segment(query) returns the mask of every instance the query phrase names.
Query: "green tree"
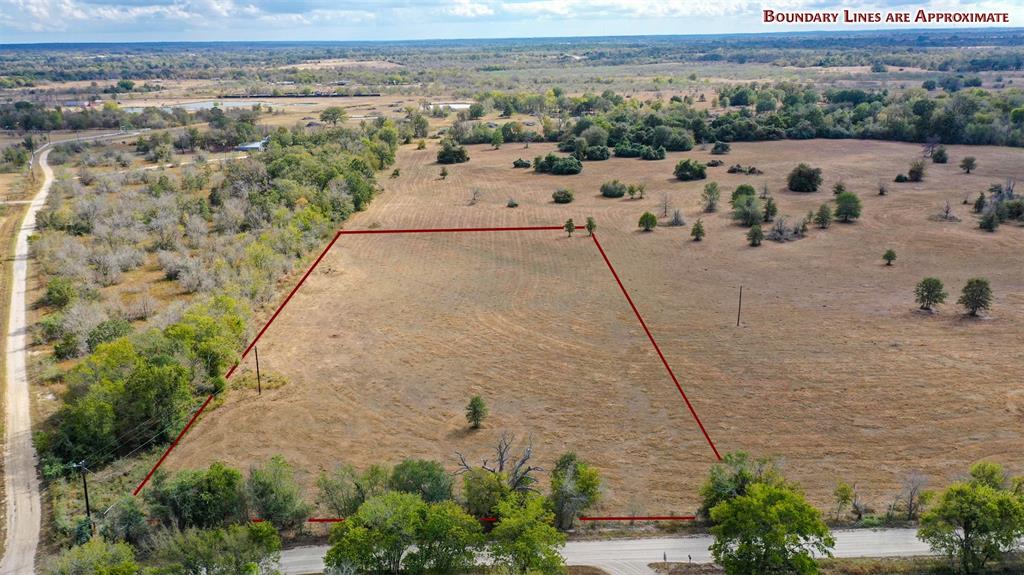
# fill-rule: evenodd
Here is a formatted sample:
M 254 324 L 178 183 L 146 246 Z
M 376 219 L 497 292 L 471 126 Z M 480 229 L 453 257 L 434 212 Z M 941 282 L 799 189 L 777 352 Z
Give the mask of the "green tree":
M 843 192 L 835 197 L 836 203 L 835 216 L 840 222 L 848 223 L 852 220 L 860 217 L 862 208 L 860 199 L 854 192 Z
M 735 497 L 746 494 L 751 485 L 758 483 L 773 485 L 784 485 L 784 481 L 771 458 L 753 458 L 744 452 L 726 453 L 722 460 L 711 468 L 708 478 L 699 490 L 702 502 L 698 512 L 699 516 L 705 519 L 710 519 L 710 510 L 718 504 Z
M 745 200 L 746 197 L 756 197 L 756 191 L 754 187 L 748 184 L 741 184 L 732 192 L 730 200 L 730 205 L 734 207 L 740 202 Z
M 764 238 L 764 235 L 760 224 L 754 224 L 750 229 L 747 234 L 747 238 L 750 245 L 755 247 L 760 246 Z
M 463 163 L 469 161 L 469 156 L 466 148 L 449 138 L 442 141 L 442 146 L 437 155 L 437 162 L 441 164 L 448 164 Z
M 819 168 L 814 168 L 804 163 L 799 163 L 790 173 L 787 179 L 788 185 L 788 189 L 795 192 L 816 192 L 822 183 L 822 170 Z
M 182 470 L 172 477 L 160 472 L 154 475 L 151 483 L 143 495 L 149 504 L 151 515 L 165 523 L 180 529 L 195 527 L 203 529 L 222 526 L 245 519 L 245 510 L 242 475 L 236 470 L 215 462 L 205 470 Z
M 504 142 L 504 138 L 501 130 L 496 129 L 492 133 L 490 141 L 493 149 L 499 149 Z
M 423 572 L 438 575 L 471 572 L 476 562 L 476 552 L 482 547 L 483 541 L 482 527 L 479 521 L 465 512 L 452 500 L 428 505 L 416 536 L 416 550 L 410 553 L 405 560 L 409 571 L 415 573 Z
M 407 459 L 394 467 L 388 485 L 392 490 L 409 493 L 418 494 L 426 503 L 436 503 L 452 499 L 452 476 L 445 471 L 441 464 L 435 461 L 419 459 Z
M 125 380 L 123 392 L 116 397 L 114 407 L 117 418 L 118 436 L 123 438 L 123 448 L 132 449 L 139 447 L 150 441 L 168 441 L 175 436 L 178 428 L 185 420 L 192 402 L 188 370 L 180 365 L 173 364 L 162 366 L 141 365 Z M 131 438 L 130 434 L 141 429 L 147 430 L 143 437 Z
M 642 228 L 646 232 L 650 232 L 656 227 L 658 223 L 657 218 L 653 213 L 649 212 L 644 212 L 639 219 L 638 226 Z
M 852 486 L 845 482 L 840 482 L 837 486 L 833 493 L 836 503 L 835 519 L 838 521 L 843 517 L 843 513 L 846 508 L 850 506 L 854 499 L 855 494 Z
M 346 111 L 341 107 L 333 106 L 325 109 L 320 113 L 320 120 L 324 122 L 328 122 L 334 125 L 336 125 L 345 121 L 347 117 Z
M 832 219 L 832 211 L 828 204 L 822 204 L 815 215 L 814 220 L 815 224 L 821 229 L 826 229 L 831 225 Z
M 125 543 L 109 543 L 100 538 L 94 538 L 84 544 L 65 550 L 46 567 L 45 574 L 50 575 L 135 575 L 141 572 L 141 568 L 135 561 L 134 551 L 131 546 Z
M 754 196 L 750 195 L 742 195 L 737 198 L 736 203 L 733 208 L 732 219 L 744 226 L 750 227 L 762 221 L 763 208 L 760 200 Z
M 943 303 L 948 294 L 944 291 L 944 287 L 942 283 L 939 279 L 932 277 L 928 277 L 921 280 L 915 287 L 915 300 L 920 306 L 920 310 L 930 310 L 936 305 Z
M 472 429 L 478 429 L 488 414 L 488 409 L 482 397 L 477 395 L 472 397 L 466 408 L 466 418 Z
M 938 146 L 932 151 L 931 158 L 933 163 L 940 164 L 946 164 L 948 161 L 948 154 L 946 149 L 942 146 Z
M 711 517 L 715 524 L 711 531 L 715 539 L 711 550 L 716 562 L 724 567 L 726 573 L 732 575 L 758 575 L 768 573 L 809 574 L 818 573 L 814 556 L 831 556 L 831 549 L 835 543 L 818 510 L 807 503 L 802 494 L 787 485 L 752 484 L 747 493 L 720 503 L 711 509 Z
M 150 556 L 163 570 L 157 571 L 183 575 L 224 575 L 274 573 L 280 558 L 281 542 L 279 535 L 270 523 L 263 522 L 244 525 L 234 525 L 221 529 L 208 530 L 190 529 L 183 531 L 166 531 L 155 538 Z
M 711 213 L 717 211 L 718 205 L 720 198 L 720 190 L 718 184 L 715 182 L 710 182 L 704 186 L 701 197 L 701 202 L 704 212 Z
M 976 158 L 972 156 L 965 156 L 961 161 L 959 165 L 960 169 L 966 173 L 966 174 L 970 174 L 977 166 Z
M 293 530 L 302 526 L 310 514 L 311 506 L 302 500 L 302 491 L 294 478 L 293 469 L 281 455 L 273 456 L 263 467 L 255 466 L 250 469 L 245 485 L 245 492 L 249 507 L 259 518 L 269 522 L 279 529 L 286 530 Z
M 569 452 L 560 457 L 552 473 L 550 498 L 555 514 L 555 524 L 559 529 L 567 530 L 573 527 L 577 518 L 598 502 L 600 495 L 600 478 L 597 469 L 578 458 L 575 453 Z
M 330 548 L 325 559 L 326 566 L 337 568 L 351 565 L 363 572 L 399 574 L 403 567 L 403 558 L 410 552 L 417 541 L 417 534 L 421 529 L 427 505 L 416 495 L 408 493 L 391 492 L 369 499 L 361 505 L 356 513 L 332 528 L 329 537 Z
M 475 517 L 480 518 L 493 517 L 499 502 L 508 496 L 511 490 L 507 483 L 507 477 L 502 473 L 493 473 L 481 468 L 475 468 L 463 474 L 463 495 L 466 501 L 467 511 Z
M 702 219 L 698 218 L 694 224 L 691 230 L 691 236 L 694 241 L 702 241 L 705 235 L 705 231 Z
M 574 224 L 573 219 L 570 218 L 564 223 L 563 228 L 567 233 L 568 237 L 572 237 L 572 235 L 576 229 Z
M 979 311 L 989 309 L 992 301 L 992 291 L 988 280 L 983 278 L 971 278 L 967 282 L 957 303 L 963 306 L 968 311 L 971 316 L 977 316 Z
M 498 522 L 491 534 L 492 543 L 489 551 L 496 563 L 505 567 L 511 575 L 541 574 L 546 575 L 560 574 L 564 572 L 564 563 L 559 551 L 565 542 L 565 536 L 553 526 L 554 514 L 548 509 L 544 498 L 534 493 L 516 493 L 508 496 L 497 505 Z
M 891 266 L 893 261 L 895 261 L 897 258 L 895 251 L 889 248 L 883 255 L 883 259 L 886 263 L 887 266 Z
M 363 502 L 371 498 L 385 493 L 390 479 L 390 473 L 387 468 L 377 465 L 372 465 L 365 471 L 361 473 L 349 464 L 339 467 L 330 474 L 325 473 L 321 474 L 317 481 L 318 494 L 317 502 L 338 517 L 346 517 L 355 513 Z
M 972 469 L 972 478 L 968 482 L 955 482 L 940 495 L 934 508 L 922 514 L 917 537 L 929 544 L 933 551 L 947 556 L 964 573 L 981 573 L 986 565 L 1016 548 L 1024 533 L 1024 502 L 1018 494 L 997 485 L 987 477 L 987 469 Z
M 597 228 L 597 226 L 595 218 L 588 216 L 586 219 L 585 228 L 588 232 L 588 236 L 592 237 Z

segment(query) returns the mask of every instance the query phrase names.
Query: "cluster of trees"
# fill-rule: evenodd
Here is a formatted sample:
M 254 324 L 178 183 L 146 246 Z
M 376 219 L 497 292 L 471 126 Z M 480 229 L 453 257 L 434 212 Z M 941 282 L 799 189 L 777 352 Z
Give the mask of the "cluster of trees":
M 808 85 L 792 82 L 721 86 L 718 104 L 731 109 L 716 116 L 689 106 L 685 100 L 644 102 L 624 99 L 610 91 L 564 100 L 556 97 L 540 109 L 525 103 L 546 100 L 542 94 L 538 99 L 487 92 L 478 97 L 484 100 L 510 99 L 517 111 L 541 115 L 542 133 L 531 138 L 560 143 L 569 151 L 580 141 L 616 149 L 616 156 L 656 158 L 660 150 L 687 151 L 697 142 L 720 142 L 823 138 L 854 138 L 920 142 L 934 140 L 948 144 L 984 144 L 1024 146 L 1024 120 L 1024 111 L 1014 115 L 1013 110 L 1024 110 L 1024 90 L 1014 89 L 992 92 L 973 87 L 938 99 L 924 89 L 914 88 L 895 94 L 857 89 L 834 89 L 822 93 Z M 466 142 L 485 141 L 483 129 L 471 124 L 455 131 Z
M 575 156 L 559 156 L 553 153 L 550 153 L 545 156 L 537 156 L 534 161 L 533 166 L 535 171 L 539 173 L 550 173 L 556 175 L 572 175 L 579 174 L 583 169 L 582 163 Z
M 148 107 L 136 112 L 129 112 L 122 109 L 114 102 L 108 101 L 99 106 L 75 110 L 65 109 L 27 101 L 0 104 L 0 129 L 22 131 L 38 131 L 137 128 L 147 128 L 158 129 L 206 122 L 217 123 L 224 117 L 234 118 L 254 114 L 255 110 L 235 110 L 225 111 L 217 107 L 209 109 L 190 111 L 180 108 L 168 110 L 156 107 Z
M 1010 179 L 1004 184 L 994 184 L 989 187 L 987 197 L 984 192 L 980 193 L 973 205 L 973 211 L 980 215 L 979 222 L 979 228 L 994 233 L 1000 225 L 1008 221 L 1024 222 L 1024 198 L 1019 197 L 1015 192 L 1015 180 Z
M 20 170 L 26 166 L 31 158 L 32 150 L 32 142 L 31 138 L 27 138 L 25 142 L 10 145 L 4 148 L 0 154 L 0 173 L 14 172 Z
M 354 211 L 364 209 L 377 191 L 375 173 L 393 162 L 399 134 L 391 121 L 382 120 L 353 129 L 279 129 L 269 135 L 266 151 L 250 158 L 227 163 L 219 174 L 202 162 L 182 169 L 180 176 L 154 171 L 95 176 L 86 171 L 78 182 L 66 177 L 57 182 L 39 219 L 40 234 L 33 238 L 33 250 L 48 281 L 44 302 L 49 312 L 34 329 L 36 343 L 53 343 L 58 358 L 85 357 L 69 371 L 57 376 L 67 385 L 63 403 L 38 441 L 48 478 L 67 471 L 66 463 L 85 461 L 93 469 L 120 457 L 161 446 L 176 434 L 201 395 L 223 389 L 223 374 L 244 345 L 248 328 L 248 309 L 273 297 L 278 278 L 315 248 Z M 104 296 L 100 288 L 122 282 L 122 273 L 149 263 L 162 266 L 166 280 L 177 282 L 185 293 L 197 295 L 189 304 L 163 306 L 145 290 Z M 168 145 L 165 137 L 155 135 L 136 142 L 140 152 Z
M 980 311 L 987 311 L 991 307 L 993 295 L 989 281 L 984 278 L 971 278 L 965 284 L 957 301 L 971 316 L 977 316 Z M 915 300 L 921 310 L 930 311 L 937 305 L 944 303 L 949 294 L 945 290 L 943 282 L 937 278 L 928 277 L 921 280 L 914 288 Z

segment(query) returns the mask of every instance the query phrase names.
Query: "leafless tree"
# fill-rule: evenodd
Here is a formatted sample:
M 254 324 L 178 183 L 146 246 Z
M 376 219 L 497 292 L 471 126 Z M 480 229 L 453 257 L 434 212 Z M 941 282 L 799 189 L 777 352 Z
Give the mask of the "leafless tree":
M 528 441 L 520 454 L 516 455 L 514 451 L 514 434 L 504 432 L 495 447 L 495 455 L 493 460 L 483 459 L 480 467 L 486 471 L 497 474 L 506 474 L 508 487 L 513 491 L 519 492 L 536 491 L 533 487 L 537 480 L 532 473 L 543 471 L 541 467 L 531 465 L 530 460 L 532 456 L 532 441 Z M 473 466 L 468 463 L 465 456 L 459 452 L 455 452 L 459 462 L 459 469 L 456 474 L 462 474 L 473 470 Z
M 924 505 L 924 495 L 928 480 L 927 476 L 919 472 L 915 471 L 910 473 L 904 481 L 901 497 L 905 503 L 906 521 L 913 521 L 918 517 Z
M 669 216 L 669 213 L 672 207 L 672 205 L 669 194 L 668 192 L 663 192 L 661 199 L 661 217 L 665 218 Z

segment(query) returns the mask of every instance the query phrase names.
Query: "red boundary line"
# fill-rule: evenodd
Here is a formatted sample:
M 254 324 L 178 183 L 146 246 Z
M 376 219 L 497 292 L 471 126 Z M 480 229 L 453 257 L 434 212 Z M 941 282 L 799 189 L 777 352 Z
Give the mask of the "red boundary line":
M 592 517 L 586 516 L 578 518 L 580 521 L 593 522 L 645 521 L 646 522 L 669 521 L 695 521 L 696 517 L 692 515 L 685 516 L 608 516 Z M 338 523 L 345 522 L 347 518 L 307 518 L 306 523 Z M 498 522 L 498 518 L 494 517 L 485 517 L 478 520 L 482 522 Z M 264 519 L 252 519 L 251 523 L 261 523 L 265 521 Z
M 214 394 L 210 394 L 198 410 L 193 415 L 172 443 L 142 481 L 133 492 L 133 496 L 137 496 L 140 491 L 147 483 L 155 472 L 176 446 L 185 434 L 194 423 L 198 417 L 205 409 L 214 397 Z
M 526 226 L 522 227 L 452 228 L 380 230 L 338 230 L 333 237 L 296 284 L 243 352 L 238 362 L 233 365 L 225 375 L 225 379 L 230 378 L 241 363 L 263 335 L 333 246 L 342 235 L 428 233 L 491 232 L 561 230 L 563 226 Z M 602 257 L 652 344 L 715 455 L 721 461 L 721 456 L 651 333 L 595 235 L 591 236 Z M 211 394 L 194 414 L 186 425 L 132 493 L 136 497 L 213 399 L 216 394 Z M 652 516 L 648 517 L 584 517 L 581 521 L 653 521 L 694 520 L 692 516 Z M 319 518 L 307 520 L 313 523 L 328 523 L 344 521 L 344 518 Z M 495 518 L 483 518 L 482 521 L 495 521 Z
M 489 232 L 559 230 L 564 229 L 560 226 L 522 226 L 518 227 L 459 228 L 416 229 L 378 230 L 337 230 L 334 236 L 284 299 L 256 336 L 245 349 L 236 363 L 226 372 L 225 379 L 229 379 L 248 354 L 252 350 L 263 335 L 333 246 L 342 235 L 421 233 Z M 134 490 L 132 494 L 137 496 L 195 421 L 198 416 L 210 402 L 215 394 L 211 394 L 144 478 Z
M 601 255 L 642 327 L 668 373 L 678 390 L 691 414 L 698 425 L 708 444 L 711 448 L 718 461 L 722 458 L 678 380 L 643 318 L 598 240 L 597 235 L 592 233 L 592 238 Z

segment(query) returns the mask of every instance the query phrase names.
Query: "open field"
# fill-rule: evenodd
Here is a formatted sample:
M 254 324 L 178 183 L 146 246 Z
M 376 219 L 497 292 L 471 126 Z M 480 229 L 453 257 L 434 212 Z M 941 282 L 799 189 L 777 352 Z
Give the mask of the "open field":
M 801 160 L 824 168 L 826 190 L 839 178 L 865 202 L 863 220 L 810 232 L 808 239 L 750 249 L 725 210 L 704 216 L 708 236 L 703 243 L 689 242 L 689 227 L 637 232 L 636 219 L 645 210 L 659 212 L 663 191 L 692 224 L 703 182 L 678 182 L 670 174 L 679 157 L 711 158 L 707 152 L 672 153 L 662 162 L 623 159 L 586 163 L 583 175 L 559 177 L 511 169 L 512 160 L 548 152 L 551 146 L 470 147 L 471 162 L 451 167 L 448 181 L 440 181 L 433 149 L 399 151 L 400 178 L 385 181 L 385 193 L 346 227 L 421 228 L 560 224 L 567 218 L 597 217 L 600 239 L 720 450 L 775 455 L 816 504 L 826 505 L 837 480 L 854 481 L 871 506 L 883 510 L 908 473 L 920 470 L 941 486 L 981 458 L 999 461 L 1018 473 L 1024 392 L 1005 375 L 1017 372 L 1019 336 L 1024 330 L 1024 271 L 1019 264 L 1024 228 L 1007 224 L 995 234 L 983 233 L 960 201 L 1010 176 L 1020 177 L 1024 150 L 951 146 L 949 165 L 929 165 L 925 183 L 890 185 L 888 197 L 876 191 L 921 152 L 918 146 L 894 143 L 821 140 L 736 144 L 725 162 L 757 165 L 765 176 L 728 175 L 722 167 L 708 170 L 726 196 L 740 183 L 767 184 L 784 214 L 797 218 L 831 198 L 829 190 L 803 196 L 784 190 L 785 174 Z M 435 457 L 454 471 L 456 450 L 477 461 L 504 430 L 533 440 L 536 461 L 547 468 L 565 450 L 574 450 L 601 469 L 607 487 L 602 513 L 690 513 L 698 506 L 697 488 L 714 458 L 589 238 L 550 232 L 523 234 L 383 236 L 343 236 L 259 345 L 262 369 L 290 380 L 257 400 L 253 391 L 233 392 L 222 406 L 204 417 L 166 463 L 174 470 L 220 460 L 243 466 L 281 452 L 294 463 L 306 485 L 337 463 L 396 462 L 405 457 Z M 952 304 L 967 277 L 988 276 L 996 295 L 990 319 L 964 320 Z M 940 276 L 953 296 L 937 315 L 920 315 L 913 304 L 913 284 L 928 275 Z M 461 412 L 470 394 L 484 395 L 493 413 L 481 431 L 467 434 Z M 602 199 L 596 189 L 610 178 L 647 183 L 644 200 Z M 947 199 L 963 219 L 959 224 L 929 221 Z M 549 194 L 558 187 L 574 188 L 576 202 L 554 205 Z M 966 153 L 978 157 L 979 171 L 963 176 L 955 165 Z M 734 327 L 738 286 L 744 285 L 743 326 Z M 894 267 L 884 267 L 880 255 L 890 247 L 900 256 Z M 481 191 L 478 204 L 468 205 L 472 189 Z M 520 203 L 518 210 L 504 207 L 510 196 Z

